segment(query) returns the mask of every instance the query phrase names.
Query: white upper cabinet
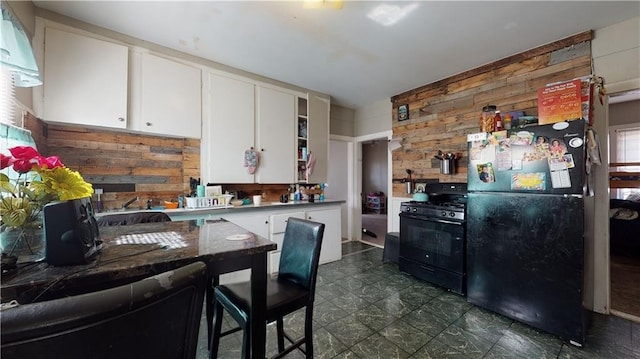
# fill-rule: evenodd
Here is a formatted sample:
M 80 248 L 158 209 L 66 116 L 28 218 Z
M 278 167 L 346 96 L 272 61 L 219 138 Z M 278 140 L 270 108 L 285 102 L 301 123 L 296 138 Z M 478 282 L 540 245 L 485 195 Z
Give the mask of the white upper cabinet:
M 295 171 L 296 155 L 295 144 L 296 134 L 295 107 L 296 95 L 267 87 L 258 86 L 257 98 L 256 139 L 256 147 L 260 154 L 259 166 L 256 172 L 256 183 L 293 183 L 295 179 Z
M 201 92 L 201 70 L 197 68 L 148 53 L 134 53 L 132 76 L 132 115 L 130 129 L 149 133 L 182 137 L 201 138 Z
M 312 173 L 308 172 L 307 182 L 315 184 L 327 182 L 328 155 L 329 131 L 329 120 L 330 106 L 329 101 L 318 97 L 309 93 L 308 100 L 308 150 L 315 158 L 315 162 Z
M 208 94 L 205 104 L 208 108 L 203 126 L 202 147 L 202 172 L 206 182 L 213 183 L 254 183 L 254 177 L 244 165 L 244 152 L 254 147 L 255 99 L 255 85 L 245 81 L 210 73 L 207 77 L 208 81 L 206 85 Z
M 128 52 L 128 47 L 52 28 L 46 28 L 44 50 L 43 117 L 46 121 L 120 128 L 127 128 Z

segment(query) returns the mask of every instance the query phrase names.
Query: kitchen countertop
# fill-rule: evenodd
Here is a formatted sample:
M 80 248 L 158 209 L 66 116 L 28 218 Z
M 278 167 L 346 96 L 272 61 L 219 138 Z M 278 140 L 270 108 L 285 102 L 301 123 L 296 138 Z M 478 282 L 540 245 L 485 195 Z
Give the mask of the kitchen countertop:
M 258 206 L 251 204 L 239 206 L 225 206 L 215 207 L 165 209 L 157 210 L 137 209 L 117 210 L 101 212 L 94 215 L 100 217 L 106 215 L 126 213 L 147 212 L 163 212 L 170 216 L 174 220 L 189 217 L 189 219 L 198 217 L 202 218 L 206 218 L 210 216 L 215 216 L 226 213 L 236 213 L 266 210 L 300 208 L 328 205 L 332 205 L 345 203 L 345 200 L 336 200 L 326 199 L 321 201 L 317 200 L 315 202 L 301 201 L 297 201 L 284 203 L 276 202 L 264 202 Z

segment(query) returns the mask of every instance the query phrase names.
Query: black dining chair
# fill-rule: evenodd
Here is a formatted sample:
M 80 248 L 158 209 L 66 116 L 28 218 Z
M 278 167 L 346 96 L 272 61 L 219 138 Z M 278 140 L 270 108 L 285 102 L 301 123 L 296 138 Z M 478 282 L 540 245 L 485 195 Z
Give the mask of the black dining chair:
M 135 212 L 133 213 L 124 213 L 108 214 L 97 217 L 96 220 L 99 227 L 122 225 L 128 225 L 142 223 L 164 222 L 171 221 L 171 219 L 165 212 Z
M 267 280 L 267 295 L 266 312 L 267 324 L 276 320 L 278 353 L 274 358 L 281 358 L 295 349 L 299 349 L 309 358 L 313 358 L 313 348 L 312 319 L 316 280 L 320 253 L 325 225 L 323 224 L 296 218 L 289 218 L 286 227 L 281 252 L 278 277 Z M 243 329 L 242 358 L 248 358 L 251 340 L 248 325 L 250 321 L 251 303 L 251 290 L 250 283 L 244 282 L 217 286 L 214 290 L 214 307 L 213 330 L 211 339 L 210 358 L 216 358 L 221 337 Z M 305 307 L 304 337 L 296 340 L 284 332 L 283 316 Z M 224 308 L 239 325 L 239 327 L 221 333 L 223 310 Z M 285 337 L 291 345 L 285 348 Z
M 105 358 L 196 358 L 198 333 L 206 284 L 206 265 L 199 261 L 176 269 L 155 275 L 129 284 L 95 292 L 17 306 L 2 310 L 0 314 L 0 351 L 2 359 L 21 358 L 63 358 L 68 359 Z

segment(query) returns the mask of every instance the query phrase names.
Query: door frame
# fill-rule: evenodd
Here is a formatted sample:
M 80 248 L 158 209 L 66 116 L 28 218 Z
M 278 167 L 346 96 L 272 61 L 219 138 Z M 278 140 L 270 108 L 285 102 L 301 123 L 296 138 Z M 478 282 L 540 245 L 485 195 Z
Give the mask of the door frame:
M 362 239 L 362 153 L 362 144 L 367 141 L 386 139 L 388 142 L 392 137 L 394 131 L 391 130 L 355 137 L 354 156 L 355 160 L 354 167 L 353 190 L 353 205 L 351 213 L 353 227 L 351 228 L 354 240 L 361 241 Z M 386 190 L 388 202 L 390 200 L 392 192 L 392 163 L 390 153 L 387 149 L 387 180 L 388 186 Z M 389 228 L 389 223 L 386 227 Z
M 347 157 L 346 161 L 347 175 L 347 184 L 333 184 L 334 185 L 347 185 L 347 196 L 346 200 L 347 212 L 347 236 L 346 241 L 350 241 L 354 239 L 354 222 L 353 215 L 354 211 L 353 209 L 355 193 L 354 186 L 354 155 L 355 139 L 349 136 L 335 135 L 331 134 L 329 140 L 330 141 L 338 141 L 347 143 Z M 328 171 L 331 166 L 331 164 L 328 164 Z M 329 185 L 332 185 L 330 182 Z

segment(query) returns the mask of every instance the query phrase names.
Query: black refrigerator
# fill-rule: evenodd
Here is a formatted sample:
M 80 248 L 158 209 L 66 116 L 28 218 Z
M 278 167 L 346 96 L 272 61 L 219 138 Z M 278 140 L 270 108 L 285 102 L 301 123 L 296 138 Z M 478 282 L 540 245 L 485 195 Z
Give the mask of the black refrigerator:
M 515 130 L 469 135 L 468 195 L 467 214 L 467 295 L 470 302 L 555 335 L 578 346 L 584 343 L 587 313 L 583 306 L 585 248 L 584 244 L 585 218 L 584 199 L 585 177 L 585 120 L 576 120 L 548 125 L 532 126 Z

